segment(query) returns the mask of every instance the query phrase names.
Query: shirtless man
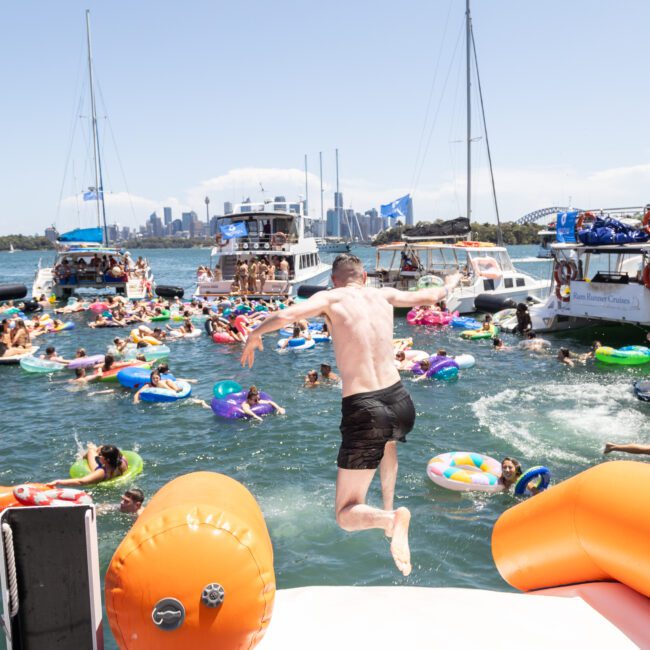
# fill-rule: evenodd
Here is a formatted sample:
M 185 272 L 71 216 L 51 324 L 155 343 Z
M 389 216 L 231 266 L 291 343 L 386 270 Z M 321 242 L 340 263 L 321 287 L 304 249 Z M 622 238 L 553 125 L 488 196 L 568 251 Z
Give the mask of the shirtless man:
M 406 576 L 411 572 L 408 532 L 411 514 L 406 507 L 393 510 L 394 490 L 398 469 L 396 441 L 404 441 L 415 422 L 415 410 L 409 395 L 401 384 L 398 372 L 393 363 L 393 308 L 435 303 L 447 297 L 449 290 L 459 283 L 460 274 L 449 275 L 443 288 L 432 288 L 409 292 L 388 288 L 379 289 L 366 287 L 366 274 L 358 257 L 343 253 L 334 260 L 332 271 L 333 290 L 316 293 L 308 300 L 272 315 L 250 334 L 242 356 L 242 365 L 252 367 L 256 349 L 263 350 L 262 335 L 283 328 L 300 319 L 321 316 L 326 318 L 333 338 L 336 358 L 342 381 L 342 442 L 337 461 L 338 469 L 335 506 L 337 523 L 346 531 L 380 528 L 391 538 L 391 552 L 397 568 Z M 378 466 L 380 475 L 383 501 L 383 510 L 366 505 L 366 494 Z

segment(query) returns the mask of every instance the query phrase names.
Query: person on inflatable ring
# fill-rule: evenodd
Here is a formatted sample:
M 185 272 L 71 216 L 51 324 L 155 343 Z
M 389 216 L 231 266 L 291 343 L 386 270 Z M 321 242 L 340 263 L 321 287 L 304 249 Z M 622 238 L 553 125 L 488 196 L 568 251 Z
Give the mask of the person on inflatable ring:
M 277 414 L 282 415 L 286 413 L 285 409 L 270 400 L 261 400 L 260 397 L 259 392 L 256 386 L 250 386 L 246 399 L 242 402 L 241 409 L 246 415 L 259 421 L 263 421 L 262 418 L 253 412 L 252 407 L 259 404 L 268 404 L 272 406 Z
M 516 459 L 511 457 L 505 457 L 501 462 L 501 468 L 502 474 L 499 479 L 499 483 L 504 486 L 504 491 L 509 491 L 516 484 L 523 472 L 520 462 Z M 526 489 L 533 495 L 537 494 L 540 490 L 531 481 L 528 485 Z
M 128 468 L 128 463 L 116 446 L 110 445 L 104 445 L 98 446 L 89 442 L 85 457 L 91 470 L 89 474 L 79 478 L 59 479 L 47 483 L 47 485 L 52 487 L 59 486 L 79 486 L 96 484 L 106 480 L 118 477 L 124 474 Z
M 280 345 L 280 349 L 286 349 L 289 345 L 290 340 L 299 339 L 311 340 L 311 335 L 308 329 L 302 331 L 298 325 L 294 325 L 293 330 L 292 336 L 289 338 L 284 340 Z
M 149 382 L 145 384 L 135 393 L 133 401 L 134 405 L 140 403 L 140 394 L 144 389 L 153 388 L 157 388 L 166 389 L 177 393 L 182 392 L 182 388 L 172 380 L 161 378 L 160 370 L 156 369 L 151 372 Z

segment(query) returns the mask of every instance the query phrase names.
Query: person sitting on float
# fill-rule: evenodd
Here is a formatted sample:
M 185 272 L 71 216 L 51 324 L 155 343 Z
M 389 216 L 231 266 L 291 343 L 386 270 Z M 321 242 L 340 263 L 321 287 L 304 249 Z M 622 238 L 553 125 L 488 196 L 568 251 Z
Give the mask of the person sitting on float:
M 427 374 L 431 366 L 430 360 L 428 358 L 420 361 L 419 364 L 422 374 L 419 375 L 413 378 L 413 381 L 418 382 L 423 380 L 428 379 Z
M 45 354 L 41 355 L 40 358 L 46 360 L 67 365 L 67 364 L 71 362 L 58 355 L 54 346 L 48 346 L 46 349 Z
M 241 410 L 248 416 L 260 421 L 262 421 L 262 418 L 253 412 L 252 407 L 261 404 L 268 404 L 272 406 L 277 414 L 281 415 L 285 414 L 286 410 L 270 400 L 264 400 L 260 399 L 259 391 L 255 386 L 251 386 L 244 401 L 241 406 Z
M 134 405 L 140 403 L 140 394 L 144 389 L 155 388 L 164 389 L 176 392 L 182 392 L 182 388 L 172 380 L 166 379 L 162 379 L 160 371 L 158 369 L 154 369 L 150 374 L 149 382 L 145 384 L 135 393 L 133 401 Z
M 302 332 L 298 325 L 294 325 L 292 335 L 290 338 L 283 340 L 280 344 L 280 349 L 286 349 L 289 345 L 289 341 L 299 339 L 311 340 L 311 335 L 308 330 Z
M 116 478 L 124 474 L 128 468 L 128 463 L 116 446 L 110 445 L 104 445 L 98 446 L 89 442 L 87 447 L 87 451 L 85 455 L 88 465 L 91 470 L 89 474 L 79 478 L 59 479 L 49 482 L 46 484 L 53 487 L 58 486 L 82 486 L 96 484 L 106 480 Z
M 412 360 L 406 359 L 406 353 L 402 350 L 398 350 L 395 354 L 395 364 L 398 370 L 402 371 L 406 371 L 411 370 L 414 363 Z

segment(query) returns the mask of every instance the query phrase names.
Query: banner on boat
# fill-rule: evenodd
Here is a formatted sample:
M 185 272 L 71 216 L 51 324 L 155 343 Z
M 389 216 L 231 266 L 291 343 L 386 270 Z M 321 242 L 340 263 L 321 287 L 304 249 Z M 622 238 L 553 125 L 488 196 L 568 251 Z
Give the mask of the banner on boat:
M 231 239 L 241 237 L 246 237 L 248 234 L 248 230 L 245 222 L 242 221 L 237 223 L 225 225 L 220 225 L 220 230 L 221 234 L 224 239 Z
M 382 217 L 391 218 L 396 218 L 401 217 L 406 219 L 408 211 L 410 199 L 410 194 L 408 194 L 387 204 L 382 204 L 380 212 Z
M 563 243 L 576 243 L 575 229 L 578 213 L 577 211 L 558 212 L 556 222 L 556 241 Z
M 645 323 L 650 322 L 650 301 L 647 297 L 648 290 L 641 284 L 634 282 L 627 284 L 575 281 L 570 283 L 570 300 L 562 304 L 562 313 L 583 318 L 597 318 L 611 321 Z

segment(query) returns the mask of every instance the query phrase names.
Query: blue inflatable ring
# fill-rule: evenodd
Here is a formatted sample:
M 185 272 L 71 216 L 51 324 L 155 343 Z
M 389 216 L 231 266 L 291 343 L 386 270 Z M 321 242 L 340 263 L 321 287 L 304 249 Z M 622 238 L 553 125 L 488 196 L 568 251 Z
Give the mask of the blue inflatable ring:
M 522 474 L 515 485 L 514 491 L 515 495 L 521 496 L 533 494 L 527 489 L 529 483 L 536 478 L 540 478 L 537 487 L 536 485 L 538 491 L 543 491 L 550 485 L 551 473 L 547 467 L 543 466 L 537 466 L 529 469 Z

